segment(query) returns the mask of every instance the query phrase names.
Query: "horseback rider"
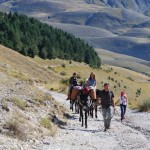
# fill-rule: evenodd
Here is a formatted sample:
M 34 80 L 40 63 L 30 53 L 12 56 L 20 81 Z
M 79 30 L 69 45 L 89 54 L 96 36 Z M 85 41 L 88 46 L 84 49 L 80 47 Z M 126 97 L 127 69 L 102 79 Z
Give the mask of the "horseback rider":
M 87 80 L 87 84 L 90 88 L 95 89 L 96 89 L 96 83 L 95 74 L 92 72 L 90 75 L 89 79 Z
M 96 101 L 96 82 L 95 75 L 92 71 L 89 78 L 87 81 L 87 87 L 88 85 L 91 91 L 90 94 L 91 99 L 94 101 Z
M 114 95 L 112 91 L 110 91 L 110 87 L 109 83 L 105 83 L 104 85 L 104 89 L 101 91 L 99 91 L 99 96 L 101 100 L 102 109 L 102 113 L 104 121 L 104 129 L 105 127 L 104 131 L 105 131 L 110 128 L 110 126 L 112 115 L 113 115 L 111 110 L 113 106 L 114 111 L 115 110 L 114 105 Z
M 78 85 L 77 76 L 75 72 L 74 72 L 72 76 L 71 78 L 70 76 L 69 82 L 68 95 L 67 99 L 65 100 L 69 100 L 70 98 L 73 87 Z

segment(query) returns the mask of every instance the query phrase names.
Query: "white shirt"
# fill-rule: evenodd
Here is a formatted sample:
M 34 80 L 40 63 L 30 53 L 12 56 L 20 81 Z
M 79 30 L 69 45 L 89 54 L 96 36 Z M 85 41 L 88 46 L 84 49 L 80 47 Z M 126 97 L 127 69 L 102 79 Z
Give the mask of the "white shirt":
M 127 97 L 125 96 L 119 96 L 120 104 L 127 105 Z

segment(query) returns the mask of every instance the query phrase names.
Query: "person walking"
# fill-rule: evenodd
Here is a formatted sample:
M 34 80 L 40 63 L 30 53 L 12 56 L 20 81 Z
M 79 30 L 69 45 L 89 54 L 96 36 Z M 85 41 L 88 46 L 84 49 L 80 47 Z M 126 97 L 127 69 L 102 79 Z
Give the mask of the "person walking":
M 121 122 L 124 118 L 125 119 L 126 108 L 128 104 L 128 98 L 126 94 L 124 94 L 126 93 L 122 91 L 119 97 L 120 104 L 121 114 Z
M 74 72 L 72 76 L 71 78 L 70 76 L 69 83 L 68 92 L 68 96 L 66 100 L 69 100 L 71 95 L 71 90 L 72 92 L 73 87 L 78 85 L 77 76 L 75 72 Z
M 113 112 L 112 109 L 113 108 L 115 112 L 114 97 L 114 95 L 112 91 L 110 91 L 110 87 L 109 83 L 105 83 L 104 85 L 104 89 L 103 90 L 99 92 L 99 95 L 102 107 L 102 113 L 104 121 L 104 131 L 105 131 L 110 128 L 110 125 L 113 114 L 111 113 Z

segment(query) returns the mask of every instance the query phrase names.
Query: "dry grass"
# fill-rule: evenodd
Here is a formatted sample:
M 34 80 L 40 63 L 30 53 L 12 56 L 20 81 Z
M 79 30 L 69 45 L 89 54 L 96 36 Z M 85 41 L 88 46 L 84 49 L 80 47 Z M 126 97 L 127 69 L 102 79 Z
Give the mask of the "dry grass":
M 146 99 L 150 99 L 149 91 L 150 87 L 148 80 L 150 80 L 150 77 L 148 77 L 133 71 L 117 67 L 112 66 L 104 65 L 99 69 L 93 69 L 91 68 L 87 65 L 83 63 L 80 63 L 72 61 L 71 63 L 68 61 L 58 59 L 48 60 L 43 60 L 37 57 L 33 59 L 26 57 L 23 56 L 13 51 L 2 46 L 0 46 L 0 64 L 2 63 L 4 67 L 0 66 L 0 70 L 5 71 L 5 73 L 15 73 L 20 75 L 20 79 L 23 75 L 23 78 L 29 77 L 29 81 L 30 79 L 32 84 L 34 82 L 38 85 L 44 85 L 47 89 L 51 90 L 50 89 L 67 93 L 67 81 L 65 84 L 60 81 L 66 81 L 72 76 L 73 72 L 75 72 L 80 75 L 80 81 L 84 81 L 88 78 L 89 78 L 90 73 L 93 72 L 96 76 L 97 84 L 97 88 L 102 90 L 104 82 L 109 82 L 111 86 L 111 88 L 114 92 L 116 101 L 117 101 L 121 91 L 124 90 L 127 94 L 129 98 L 129 102 L 131 107 L 138 107 L 141 102 Z M 38 94 L 39 92 L 40 91 L 36 91 L 37 94 L 33 96 L 33 97 L 41 102 L 44 100 L 43 95 Z M 138 88 L 139 90 L 141 87 L 141 94 L 137 96 L 136 93 Z M 62 76 L 59 74 L 63 72 L 67 72 L 65 76 Z M 34 91 L 31 88 L 30 89 L 30 91 Z M 48 69 L 48 67 L 52 68 L 53 69 Z M 133 79 L 133 81 L 131 80 L 129 79 Z
M 114 91 L 115 95 L 115 100 L 117 101 L 121 91 L 123 90 L 127 93 L 129 100 L 130 107 L 135 108 L 139 106 L 139 103 L 145 99 L 146 99 L 150 98 L 149 93 L 150 85 L 148 82 L 148 81 L 150 78 L 146 76 L 136 72 L 121 68 L 112 66 L 104 65 L 103 65 L 101 69 L 93 69 L 91 68 L 87 65 L 81 64 L 80 66 L 80 63 L 75 63 L 77 64 L 69 64 L 64 68 L 60 65 L 52 68 L 58 73 L 58 74 L 63 71 L 67 72 L 67 75 L 62 79 L 63 81 L 67 79 L 71 76 L 73 72 L 80 74 L 81 79 L 78 79 L 85 81 L 89 76 L 91 72 L 95 72 L 94 73 L 96 76 L 97 84 L 97 88 L 102 89 L 103 87 L 104 82 L 109 82 L 111 86 L 111 90 Z M 139 90 L 141 87 L 141 94 L 137 97 L 136 93 L 138 88 Z M 65 83 L 64 85 L 63 83 L 61 87 L 66 88 Z M 66 92 L 68 91 L 65 89 L 62 90 Z M 68 63 L 67 60 L 66 63 Z M 134 80 L 129 80 L 132 79 Z M 110 80 L 109 78 L 110 76 Z
M 143 111 L 150 111 L 150 100 L 144 100 L 139 106 L 140 110 Z
M 50 130 L 52 129 L 52 124 L 50 120 L 48 119 L 50 118 L 44 117 L 46 118 L 42 118 L 41 121 L 41 125 L 46 128 Z
M 26 104 L 25 101 L 22 100 L 17 97 L 13 97 L 12 99 L 11 97 L 11 101 L 19 108 L 23 110 L 27 109 L 26 108 Z
M 12 114 L 12 116 L 6 120 L 6 121 L 3 128 L 7 129 L 9 131 L 5 133 L 9 136 L 11 136 L 17 138 L 21 140 L 26 140 L 28 136 L 28 132 L 26 131 L 30 130 L 30 128 L 29 130 L 30 126 L 26 127 L 25 124 L 27 124 L 27 120 L 21 115 L 17 112 L 17 113 Z

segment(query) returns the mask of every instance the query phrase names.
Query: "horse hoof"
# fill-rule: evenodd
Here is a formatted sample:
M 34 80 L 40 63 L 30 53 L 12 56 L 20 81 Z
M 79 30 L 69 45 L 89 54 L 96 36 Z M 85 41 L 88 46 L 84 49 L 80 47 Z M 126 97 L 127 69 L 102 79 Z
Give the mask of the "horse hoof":
M 97 116 L 94 117 L 99 118 Z
M 81 119 L 79 117 L 79 122 L 81 122 Z
M 87 125 L 85 125 L 85 128 L 87 128 Z

